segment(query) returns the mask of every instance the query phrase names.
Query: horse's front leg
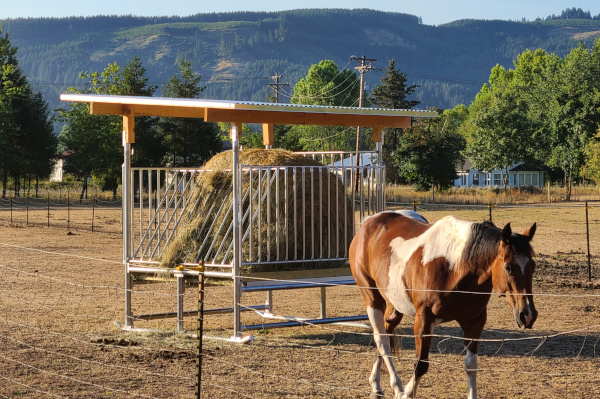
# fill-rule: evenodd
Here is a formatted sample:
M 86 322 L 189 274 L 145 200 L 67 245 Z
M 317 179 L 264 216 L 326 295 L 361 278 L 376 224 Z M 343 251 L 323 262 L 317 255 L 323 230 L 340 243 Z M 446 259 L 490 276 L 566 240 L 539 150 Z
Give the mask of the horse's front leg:
M 463 321 L 459 323 L 464 333 L 464 343 L 466 352 L 465 363 L 465 368 L 467 377 L 468 389 L 468 399 L 477 399 L 477 389 L 476 385 L 478 362 L 478 340 L 480 337 L 487 319 L 487 314 L 485 310 L 477 319 L 469 321 Z
M 427 371 L 429 366 L 428 357 L 431 342 L 434 324 L 434 320 L 432 316 L 418 313 L 415 318 L 414 332 L 415 338 L 415 346 L 417 357 L 417 359 L 413 376 L 406 386 L 405 394 L 402 399 L 413 398 L 416 396 L 416 389 L 421 378 Z
M 392 361 L 391 352 L 391 337 L 387 334 L 385 326 L 383 310 L 368 305 L 367 310 L 368 317 L 373 328 L 374 339 L 379 355 L 374 365 L 370 379 L 372 391 L 372 396 L 382 395 L 381 389 L 379 383 L 379 373 L 381 366 L 382 359 L 388 370 L 390 377 L 390 383 L 394 393 L 394 399 L 401 399 L 403 394 L 402 383 L 398 376 Z

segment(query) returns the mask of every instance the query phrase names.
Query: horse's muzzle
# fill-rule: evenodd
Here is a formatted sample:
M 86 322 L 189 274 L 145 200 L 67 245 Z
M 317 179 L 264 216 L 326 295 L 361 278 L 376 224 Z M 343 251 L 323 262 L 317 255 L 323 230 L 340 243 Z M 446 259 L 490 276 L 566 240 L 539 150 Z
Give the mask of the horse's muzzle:
M 519 312 L 517 308 L 515 308 L 515 317 L 518 327 L 521 328 L 532 329 L 533 325 L 537 318 L 538 314 L 537 310 L 532 306 L 528 305 L 523 311 Z

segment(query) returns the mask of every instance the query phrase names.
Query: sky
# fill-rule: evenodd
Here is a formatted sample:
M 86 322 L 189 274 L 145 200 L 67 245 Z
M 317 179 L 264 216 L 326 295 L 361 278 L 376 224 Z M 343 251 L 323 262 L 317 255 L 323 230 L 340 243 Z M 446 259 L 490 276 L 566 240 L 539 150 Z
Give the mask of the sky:
M 600 14 L 600 0 L 580 0 L 575 3 L 566 1 L 552 0 L 505 0 L 501 2 L 482 0 L 390 0 L 367 2 L 356 0 L 287 0 L 283 1 L 263 0 L 177 1 L 153 0 L 114 0 L 92 1 L 70 0 L 23 0 L 17 1 L 3 0 L 0 9 L 0 20 L 10 18 L 87 16 L 102 15 L 169 16 L 187 16 L 200 13 L 246 11 L 276 11 L 309 8 L 368 8 L 385 11 L 407 13 L 421 17 L 425 25 L 438 25 L 460 19 L 471 19 L 534 20 L 538 17 L 544 18 L 552 14 L 560 14 L 563 9 L 575 7 L 588 11 L 594 16 Z

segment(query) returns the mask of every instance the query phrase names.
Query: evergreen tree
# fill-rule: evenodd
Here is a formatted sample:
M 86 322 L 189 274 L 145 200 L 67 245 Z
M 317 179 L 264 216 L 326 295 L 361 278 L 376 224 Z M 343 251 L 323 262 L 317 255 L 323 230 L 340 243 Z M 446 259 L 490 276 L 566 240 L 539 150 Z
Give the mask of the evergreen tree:
M 158 118 L 154 117 L 140 116 L 135 117 L 135 150 L 132 159 L 133 166 L 158 166 L 160 165 L 166 149 L 163 143 L 163 138 L 158 129 Z M 138 56 L 134 56 L 125 66 L 122 71 L 122 83 L 121 94 L 129 96 L 153 96 L 158 86 L 149 84 L 146 74 L 146 69 L 142 64 L 141 60 Z
M 17 48 L 12 46 L 7 33 L 2 36 L 2 28 L 0 24 L 0 172 L 2 176 L 2 196 L 5 197 L 9 178 L 13 178 L 15 195 L 19 195 L 22 178 L 29 177 L 30 183 L 32 177 L 37 181 L 42 177 L 48 176 L 51 170 L 52 162 L 56 154 L 56 142 L 51 124 L 47 106 L 40 93 L 34 93 L 26 77 L 21 71 L 17 58 Z
M 408 86 L 406 74 L 396 69 L 394 59 L 391 59 L 385 71 L 385 75 L 381 78 L 381 82 L 372 92 L 370 99 L 372 103 L 382 108 L 397 109 L 411 109 L 421 103 L 415 100 L 409 100 L 408 98 L 420 86 L 416 85 Z M 399 183 L 400 174 L 394 164 L 394 151 L 398 148 L 402 134 L 403 129 L 386 129 L 384 136 L 383 160 L 386 165 L 386 178 L 388 182 Z
M 190 118 L 163 118 L 160 123 L 160 129 L 163 135 L 168 154 L 165 163 L 171 166 L 180 166 L 191 167 L 200 166 L 213 155 L 221 150 L 222 146 L 218 126 L 213 123 L 205 123 L 202 119 Z M 192 62 L 181 58 L 178 64 L 178 74 L 173 75 L 163 87 L 163 93 L 164 97 L 185 98 L 198 98 L 205 89 L 200 83 L 202 76 L 193 71 Z

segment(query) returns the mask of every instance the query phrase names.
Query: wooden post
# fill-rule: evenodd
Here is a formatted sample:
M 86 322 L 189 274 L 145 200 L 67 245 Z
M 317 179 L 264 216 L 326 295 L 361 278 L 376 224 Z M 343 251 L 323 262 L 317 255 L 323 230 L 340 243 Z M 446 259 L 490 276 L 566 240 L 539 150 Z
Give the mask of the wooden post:
M 264 145 L 266 149 L 271 149 L 274 144 L 274 125 L 269 123 L 263 123 L 263 145 Z

